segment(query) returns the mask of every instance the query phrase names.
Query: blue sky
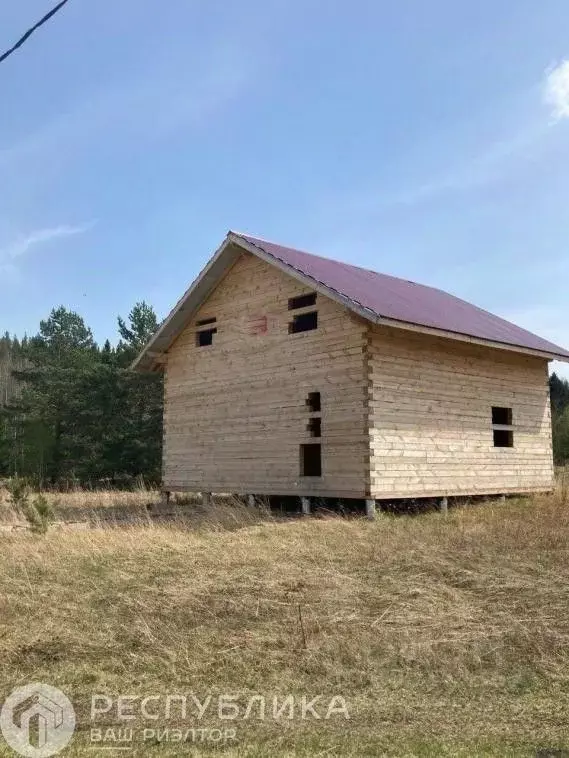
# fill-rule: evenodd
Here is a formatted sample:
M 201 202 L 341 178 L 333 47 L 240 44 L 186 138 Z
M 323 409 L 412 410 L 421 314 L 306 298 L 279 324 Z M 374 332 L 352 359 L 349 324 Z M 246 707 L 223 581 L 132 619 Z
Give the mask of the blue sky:
M 565 0 L 465 3 L 413 0 L 391 3 L 374 0 L 273 0 L 136 2 L 132 0 L 74 0 L 0 67 L 0 330 L 34 333 L 52 307 L 61 304 L 81 312 L 99 340 L 116 338 L 116 319 L 143 298 L 164 316 L 231 228 L 446 289 L 569 348 L 569 35 L 569 6 Z M 55 3 L 50 0 L 22 0 L 0 5 L 0 49 L 4 49 Z

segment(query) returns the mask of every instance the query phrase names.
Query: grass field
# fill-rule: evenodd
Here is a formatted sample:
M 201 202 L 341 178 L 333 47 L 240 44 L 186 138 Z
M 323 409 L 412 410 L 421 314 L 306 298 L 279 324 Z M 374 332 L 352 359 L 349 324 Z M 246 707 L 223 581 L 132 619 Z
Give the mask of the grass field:
M 160 502 L 160 494 L 158 490 L 152 490 L 141 487 L 130 491 L 110 490 L 89 490 L 80 488 L 66 492 L 45 493 L 46 498 L 54 510 L 57 517 L 62 511 L 63 517 L 72 518 L 74 510 L 79 517 L 83 511 L 87 515 L 108 510 L 141 515 L 149 504 Z M 0 522 L 8 523 L 20 520 L 10 502 L 10 494 L 7 488 L 0 486 Z
M 168 694 L 212 700 L 201 722 L 194 715 L 185 722 L 174 708 L 168 721 L 143 720 L 135 704 L 136 720 L 120 724 L 136 731 L 130 755 L 335 756 L 535 756 L 539 749 L 569 748 L 569 509 L 565 491 L 555 495 L 452 509 L 447 517 L 434 513 L 413 517 L 381 517 L 373 524 L 362 519 L 318 518 L 277 520 L 266 513 L 216 506 L 209 523 L 157 525 L 152 523 L 73 532 L 51 531 L 45 536 L 24 532 L 0 535 L 0 698 L 17 686 L 37 680 L 63 689 L 73 700 L 79 721 L 76 735 L 63 756 L 121 754 L 90 745 L 90 699 L 94 693 L 140 697 L 159 696 L 149 710 L 160 709 Z M 227 744 L 142 741 L 140 729 L 158 727 L 235 728 Z M 297 704 L 318 694 L 326 704 L 334 695 L 344 698 L 350 719 L 343 713 L 301 719 Z M 271 703 L 294 695 L 294 719 L 272 718 Z M 216 706 L 227 695 L 236 696 L 239 718 L 220 721 Z M 257 702 L 245 720 L 245 704 L 256 694 L 266 699 L 267 712 L 261 720 Z M 119 725 L 115 709 L 99 718 L 95 727 Z M 0 755 L 12 754 L 2 743 Z

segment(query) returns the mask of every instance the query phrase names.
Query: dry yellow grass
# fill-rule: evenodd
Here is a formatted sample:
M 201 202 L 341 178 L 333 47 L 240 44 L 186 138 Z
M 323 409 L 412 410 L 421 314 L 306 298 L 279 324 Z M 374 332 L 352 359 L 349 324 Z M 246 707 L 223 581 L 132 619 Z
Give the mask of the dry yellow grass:
M 271 701 L 274 696 L 344 696 L 351 719 L 236 720 L 237 744 L 224 750 L 226 756 L 512 756 L 535 755 L 537 747 L 569 747 L 569 513 L 564 489 L 553 496 L 453 509 L 446 518 L 436 513 L 415 517 L 381 517 L 374 523 L 336 518 L 259 521 L 259 514 L 226 506 L 210 521 L 215 528 L 144 524 L 118 529 L 3 535 L 0 556 L 0 696 L 29 681 L 42 681 L 62 688 L 74 699 L 80 726 L 67 755 L 99 754 L 89 748 L 89 704 L 92 693 L 139 695 L 193 693 L 200 697 L 235 694 L 243 704 L 256 693 Z M 219 747 L 136 743 L 131 754 L 178 755 L 191 749 L 191 755 L 219 754 Z M 210 712 L 199 726 L 219 727 L 217 716 Z
M 72 529 L 77 527 L 102 528 L 133 525 L 147 525 L 152 520 L 175 522 L 194 528 L 229 529 L 271 519 L 268 507 L 262 498 L 257 500 L 257 507 L 253 509 L 246 507 L 244 500 L 230 495 L 216 496 L 215 509 L 203 504 L 199 493 L 172 493 L 169 505 L 164 509 L 160 491 L 142 488 L 133 491 L 76 489 L 68 492 L 46 492 L 42 493 L 50 507 L 52 528 Z M 10 531 L 13 527 L 19 530 L 30 528 L 22 509 L 15 506 L 8 490 L 0 488 L 0 533 Z M 28 501 L 32 503 L 37 494 L 30 489 L 28 493 Z
M 160 497 L 158 490 L 151 490 L 141 487 L 132 491 L 110 490 L 92 490 L 79 488 L 66 492 L 49 492 L 45 493 L 48 500 L 52 505 L 60 505 L 65 508 L 94 508 L 117 507 L 140 507 L 149 502 L 158 501 Z M 0 506 L 7 507 L 10 499 L 9 493 L 7 489 L 0 487 Z

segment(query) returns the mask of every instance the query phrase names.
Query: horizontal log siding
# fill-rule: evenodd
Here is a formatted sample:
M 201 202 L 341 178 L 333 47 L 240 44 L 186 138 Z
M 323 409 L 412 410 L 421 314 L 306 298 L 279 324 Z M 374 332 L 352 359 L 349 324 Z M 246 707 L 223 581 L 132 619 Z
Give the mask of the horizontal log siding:
M 228 273 L 169 351 L 166 368 L 164 430 L 164 489 L 270 494 L 310 494 L 326 496 L 364 497 L 368 480 L 367 379 L 364 369 L 364 348 L 367 326 L 360 318 L 322 295 L 317 295 L 318 330 L 290 335 L 287 328 L 293 313 L 288 310 L 288 298 L 311 291 L 307 287 L 253 256 L 245 253 Z M 321 442 L 323 477 L 304 479 L 299 476 L 299 444 L 309 442 Z M 310 414 L 304 403 L 309 392 L 321 391 L 322 413 L 322 439 L 311 438 L 306 429 Z M 195 341 L 196 321 L 216 317 L 213 346 L 197 347 Z M 267 333 L 252 334 L 256 329 L 262 331 L 266 317 Z M 297 312 L 309 312 L 315 308 L 309 307 Z
M 391 498 L 475 494 L 489 494 L 547 490 L 552 487 L 553 471 L 547 361 L 506 351 L 476 346 L 384 327 L 371 326 L 368 351 L 371 463 L 371 495 L 377 498 Z M 513 408 L 514 448 L 494 448 L 491 418 L 491 406 L 504 406 Z

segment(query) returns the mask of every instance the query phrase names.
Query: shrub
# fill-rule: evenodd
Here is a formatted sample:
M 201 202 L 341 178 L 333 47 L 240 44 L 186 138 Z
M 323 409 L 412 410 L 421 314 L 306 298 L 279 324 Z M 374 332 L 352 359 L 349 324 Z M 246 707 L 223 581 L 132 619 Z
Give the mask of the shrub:
M 46 497 L 40 493 L 30 500 L 30 488 L 27 480 L 24 478 L 15 477 L 7 485 L 10 496 L 9 501 L 14 507 L 26 520 L 32 530 L 37 533 L 45 534 L 54 518 L 53 510 Z

